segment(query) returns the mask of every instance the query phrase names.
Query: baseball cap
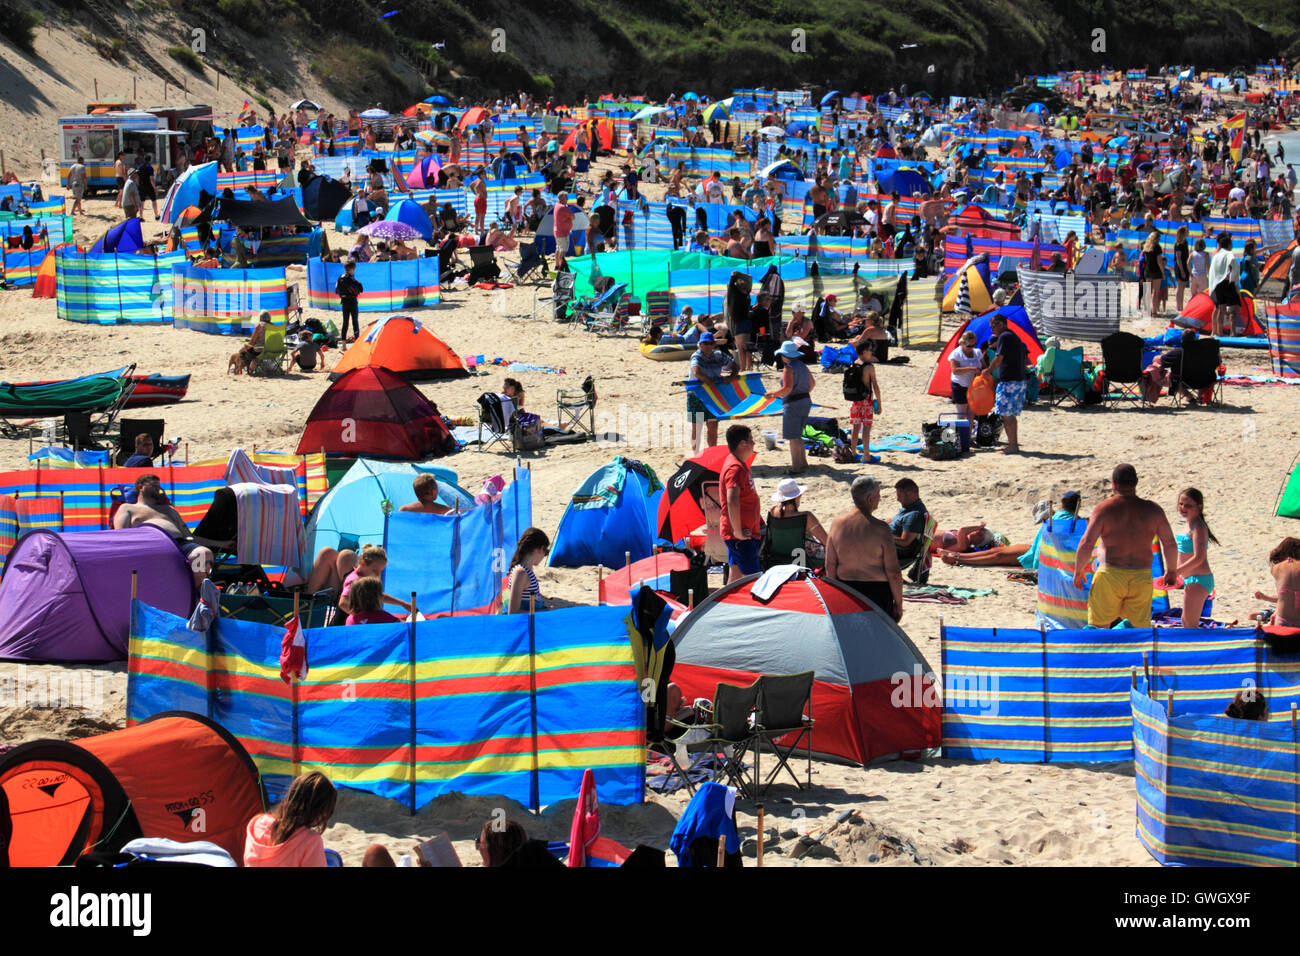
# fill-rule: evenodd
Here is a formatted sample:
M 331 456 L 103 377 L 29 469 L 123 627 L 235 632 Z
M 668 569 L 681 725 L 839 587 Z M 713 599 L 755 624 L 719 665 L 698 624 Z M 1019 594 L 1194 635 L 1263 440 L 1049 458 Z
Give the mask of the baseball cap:
M 715 335 L 711 332 L 705 332 L 700 337 L 698 341 L 702 344 L 705 343 L 715 343 Z

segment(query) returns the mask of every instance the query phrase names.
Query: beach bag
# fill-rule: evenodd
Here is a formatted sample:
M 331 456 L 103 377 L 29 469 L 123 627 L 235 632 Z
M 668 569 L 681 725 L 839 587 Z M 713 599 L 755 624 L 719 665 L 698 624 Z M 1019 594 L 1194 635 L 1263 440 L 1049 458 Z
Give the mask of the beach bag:
M 968 403 L 971 413 L 977 416 L 986 415 L 993 411 L 995 400 L 995 385 L 992 378 L 987 371 L 976 376 L 968 390 Z
M 973 441 L 975 445 L 982 447 L 990 447 L 997 443 L 1001 436 L 1003 429 L 1003 423 L 1001 417 L 995 414 L 980 415 L 976 420 L 976 430 Z

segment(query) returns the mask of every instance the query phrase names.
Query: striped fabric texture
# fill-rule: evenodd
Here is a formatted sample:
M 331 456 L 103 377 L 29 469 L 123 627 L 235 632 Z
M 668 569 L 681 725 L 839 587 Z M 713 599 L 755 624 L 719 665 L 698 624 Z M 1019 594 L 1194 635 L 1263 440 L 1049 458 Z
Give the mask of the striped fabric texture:
M 1143 680 L 1129 692 L 1137 795 L 1137 836 L 1155 859 L 1165 865 L 1206 866 L 1299 866 L 1300 858 L 1296 808 L 1300 801 L 1300 736 L 1288 710 L 1297 700 L 1297 686 L 1260 688 L 1274 717 L 1268 723 L 1224 717 L 1221 699 L 1203 708 L 1199 701 L 1187 701 L 1181 691 L 1168 698 L 1168 684 L 1153 675 L 1154 689 Z
M 280 680 L 281 627 L 220 618 L 206 635 L 187 630 L 183 619 L 136 602 L 131 631 L 127 712 L 130 725 L 166 710 L 187 709 L 216 720 L 241 741 L 272 788 L 307 770 L 320 770 L 335 783 L 403 802 L 413 813 L 443 793 L 503 796 L 535 809 L 575 796 L 585 770 L 593 769 L 601 802 L 628 805 L 642 800 L 645 768 L 644 708 L 636 681 L 625 607 L 573 607 L 532 615 L 490 615 L 304 631 L 309 669 L 305 680 L 289 685 Z
M 941 633 L 945 687 L 943 745 L 945 757 L 956 759 L 1050 762 L 1130 760 L 1134 754 L 1128 694 L 1134 668 L 1142 677 L 1145 653 L 1150 672 L 1176 684 L 1178 700 L 1193 711 L 1219 713 L 1249 679 L 1259 688 L 1294 685 L 1298 668 L 1293 659 L 1272 659 L 1254 630 L 1241 628 L 1191 629 L 1174 628 L 1055 630 L 944 628 Z
M 436 305 L 440 302 L 439 259 L 431 257 L 421 257 L 412 260 L 357 263 L 354 276 L 364 289 L 357 301 L 360 312 L 393 312 Z M 311 308 L 341 311 L 341 301 L 335 293 L 336 283 L 344 271 L 344 265 L 314 258 L 308 261 L 308 303 Z
M 186 254 L 182 251 L 157 255 L 81 253 L 70 245 L 56 250 L 57 315 L 67 321 L 106 325 L 119 324 L 168 323 L 172 321 L 172 268 L 186 264 Z
M 748 372 L 733 380 L 722 380 L 715 383 L 706 383 L 696 379 L 690 379 L 685 382 L 687 391 L 699 398 L 711 414 L 718 419 L 748 418 L 783 414 L 783 400 L 766 395 L 761 373 Z
M 270 311 L 273 322 L 282 325 L 287 322 L 288 294 L 284 268 L 232 269 L 205 269 L 187 265 L 178 265 L 174 270 L 172 289 L 174 326 L 212 334 L 247 335 L 252 333 L 261 311 Z

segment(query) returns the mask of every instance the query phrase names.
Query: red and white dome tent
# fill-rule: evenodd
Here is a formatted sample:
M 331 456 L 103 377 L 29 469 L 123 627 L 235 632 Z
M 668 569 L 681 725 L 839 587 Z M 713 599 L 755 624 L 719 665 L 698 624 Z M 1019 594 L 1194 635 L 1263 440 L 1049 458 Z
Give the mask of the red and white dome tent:
M 864 597 L 839 582 L 802 573 L 782 584 L 768 602 L 761 601 L 750 592 L 761 576 L 749 575 L 719 590 L 683 618 L 673 635 L 676 658 L 671 680 L 681 688 L 685 699 L 714 697 L 717 683 L 748 685 L 761 675 L 815 672 L 810 712 L 815 722 L 811 747 L 817 754 L 844 758 L 861 764 L 940 746 L 941 710 L 933 669 L 896 622 Z

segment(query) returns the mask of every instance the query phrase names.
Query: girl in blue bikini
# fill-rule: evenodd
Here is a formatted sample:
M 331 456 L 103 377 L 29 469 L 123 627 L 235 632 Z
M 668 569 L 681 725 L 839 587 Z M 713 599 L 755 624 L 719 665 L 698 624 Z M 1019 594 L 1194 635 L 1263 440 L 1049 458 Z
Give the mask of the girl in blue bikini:
M 1179 495 L 1177 503 L 1178 512 L 1187 522 L 1187 533 L 1175 535 L 1179 559 L 1177 572 L 1184 582 L 1184 603 L 1182 615 L 1182 626 L 1188 628 L 1200 627 L 1201 614 L 1206 600 L 1214 591 L 1214 577 L 1210 569 L 1207 553 L 1208 542 L 1219 543 L 1206 524 L 1204 513 L 1204 501 L 1202 493 L 1194 488 L 1186 488 Z

